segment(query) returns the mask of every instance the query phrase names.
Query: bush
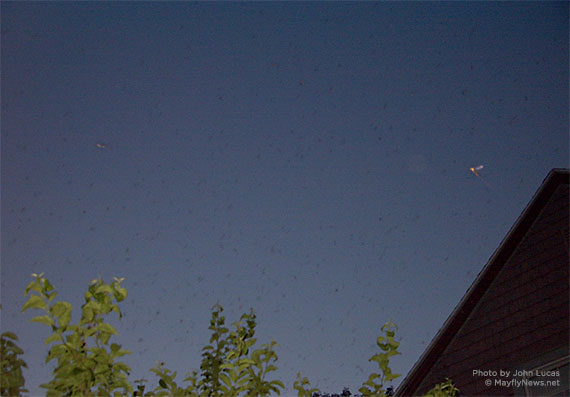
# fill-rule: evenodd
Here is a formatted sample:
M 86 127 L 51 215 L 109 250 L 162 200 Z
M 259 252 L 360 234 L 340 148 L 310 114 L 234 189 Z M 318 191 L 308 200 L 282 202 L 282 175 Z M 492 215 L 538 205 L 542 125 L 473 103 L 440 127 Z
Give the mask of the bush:
M 34 279 L 26 288 L 25 292 L 29 297 L 22 310 L 39 309 L 45 313 L 30 320 L 50 326 L 53 333 L 46 338 L 45 344 L 51 344 L 46 361 L 57 360 L 52 380 L 39 386 L 46 389 L 48 396 L 156 396 L 260 396 L 279 395 L 285 384 L 279 380 L 270 380 L 270 373 L 277 370 L 275 363 L 278 357 L 274 349 L 278 344 L 274 341 L 255 349 L 257 340 L 255 336 L 256 318 L 253 310 L 242 315 L 239 321 L 233 323 L 231 332 L 225 324 L 222 305 L 213 306 L 210 324 L 211 335 L 208 346 L 203 347 L 200 370 L 191 371 L 183 380 L 187 385 L 179 385 L 176 380 L 177 374 L 166 368 L 163 362 L 149 370 L 158 377 L 158 385 L 152 390 L 146 391 L 146 380 L 135 380 L 136 389 L 127 379 L 131 368 L 116 359 L 131 353 L 110 340 L 118 331 L 103 319 L 113 311 L 122 316 L 118 304 L 127 297 L 127 290 L 120 285 L 124 279 L 115 278 L 109 285 L 99 278 L 90 282 L 81 311 L 81 320 L 76 324 L 71 324 L 72 305 L 66 301 L 54 302 L 57 295 L 55 289 L 43 275 L 33 274 Z M 392 373 L 389 365 L 391 357 L 398 355 L 399 342 L 395 340 L 396 325 L 390 322 L 381 327 L 382 334 L 376 341 L 380 351 L 372 356 L 369 361 L 378 363 L 379 372 L 372 373 L 359 390 L 362 396 L 373 396 L 384 397 L 392 395 L 392 389 L 384 385 L 401 375 Z M 2 334 L 2 379 L 2 395 L 19 395 L 23 390 L 24 380 L 21 370 L 26 364 L 16 357 L 23 351 L 6 338 L 17 340 L 14 334 Z M 299 373 L 293 387 L 301 397 L 334 396 L 330 394 L 322 394 L 318 388 L 311 388 L 309 380 Z M 449 380 L 429 391 L 428 396 L 454 396 L 457 390 Z M 351 396 L 349 389 L 345 389 L 337 396 Z M 6 340 L 6 351 L 12 354 L 4 353 L 4 340 Z M 5 384 L 12 389 L 3 389 Z
M 1 365 L 0 388 L 0 396 L 18 396 L 27 391 L 24 387 L 25 382 L 22 371 L 22 368 L 27 368 L 27 364 L 19 356 L 23 355 L 23 350 L 15 343 L 18 339 L 14 333 L 9 332 L 5 332 L 0 335 L 0 357 Z

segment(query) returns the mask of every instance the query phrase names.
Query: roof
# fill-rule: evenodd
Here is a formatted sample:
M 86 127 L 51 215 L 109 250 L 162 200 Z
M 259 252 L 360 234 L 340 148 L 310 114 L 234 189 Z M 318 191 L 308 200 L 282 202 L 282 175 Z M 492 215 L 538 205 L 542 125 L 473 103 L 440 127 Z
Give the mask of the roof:
M 552 169 L 549 173 L 536 193 L 509 232 L 489 260 L 459 303 L 421 356 L 396 391 L 397 396 L 410 395 L 414 393 L 460 329 L 466 321 L 495 278 L 522 240 L 557 188 L 563 184 L 569 185 L 570 173 L 569 169 Z

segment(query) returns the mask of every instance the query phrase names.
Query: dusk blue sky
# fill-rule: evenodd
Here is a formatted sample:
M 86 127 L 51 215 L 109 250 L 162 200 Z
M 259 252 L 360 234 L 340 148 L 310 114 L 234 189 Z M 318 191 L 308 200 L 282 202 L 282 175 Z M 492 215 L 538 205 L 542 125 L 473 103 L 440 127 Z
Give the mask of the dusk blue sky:
M 552 168 L 568 167 L 568 2 L 314 2 L 205 2 L 1 2 L 1 271 L 2 331 L 15 331 L 25 352 L 27 387 L 32 395 L 43 394 L 37 385 L 50 379 L 51 364 L 44 364 L 49 327 L 28 322 L 36 313 L 20 314 L 31 273 L 44 272 L 59 291 L 59 297 L 73 303 L 76 321 L 88 283 L 95 278 L 124 277 L 129 294 L 115 340 L 134 353 L 124 359 L 132 368 L 131 381 L 144 377 L 154 386 L 156 379 L 148 370 L 159 360 L 179 373 L 180 382 L 186 372 L 199 368 L 201 348 L 208 343 L 211 307 L 219 301 L 230 324 L 252 306 L 258 317 L 258 342 L 278 341 L 278 377 L 286 383 L 285 395 L 293 394 L 292 385 L 298 370 L 324 391 L 339 392 L 347 385 L 354 393 L 376 367 L 366 360 L 377 351 L 376 338 L 384 321 L 397 323 L 402 355 L 393 360 L 393 370 L 405 376 L 455 307 Z M 484 164 L 478 179 L 468 168 Z

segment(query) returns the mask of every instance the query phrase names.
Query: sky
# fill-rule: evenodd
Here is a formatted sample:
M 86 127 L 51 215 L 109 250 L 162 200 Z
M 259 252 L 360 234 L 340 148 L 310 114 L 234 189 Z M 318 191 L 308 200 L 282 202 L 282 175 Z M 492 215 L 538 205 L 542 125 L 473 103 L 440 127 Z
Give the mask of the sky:
M 402 355 L 392 360 L 393 371 L 406 375 L 498 247 L 552 167 L 568 167 L 568 2 L 102 2 L 1 2 L 1 330 L 16 332 L 29 367 L 24 373 L 31 396 L 42 394 L 38 384 L 49 381 L 52 365 L 46 363 L 48 327 L 28 321 L 40 312 L 21 312 L 31 274 L 44 272 L 64 300 L 73 303 L 76 322 L 87 286 L 95 278 L 125 277 L 129 298 L 120 305 L 124 318 L 111 317 L 120 334 L 113 340 L 134 353 L 124 359 L 132 368 L 131 381 L 145 377 L 153 387 L 157 380 L 148 370 L 161 360 L 182 376 L 200 365 L 200 349 L 208 343 L 211 307 L 221 304 L 229 324 L 252 307 L 257 315 L 257 343 L 279 342 L 276 377 L 288 385 L 283 394 L 289 396 L 298 370 L 324 392 L 356 391 L 376 367 L 370 362 L 382 324 L 391 319 L 397 326 Z M 483 165 L 478 178 L 468 168 Z

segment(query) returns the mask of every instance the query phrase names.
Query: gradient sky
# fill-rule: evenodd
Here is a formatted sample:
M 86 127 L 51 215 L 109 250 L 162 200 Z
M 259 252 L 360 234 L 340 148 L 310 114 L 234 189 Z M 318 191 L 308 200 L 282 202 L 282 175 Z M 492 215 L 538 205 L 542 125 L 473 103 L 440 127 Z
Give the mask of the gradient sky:
M 376 367 L 368 362 L 383 323 L 390 319 L 398 324 L 402 355 L 393 360 L 393 370 L 406 374 L 452 311 L 552 168 L 568 166 L 568 2 L 309 3 L 71 2 L 2 2 L 1 272 L 2 329 L 18 333 L 29 369 L 24 373 L 32 395 L 40 393 L 39 383 L 49 380 L 51 366 L 45 364 L 47 327 L 28 322 L 37 313 L 20 314 L 31 272 L 44 273 L 59 290 L 59 297 L 74 303 L 76 321 L 88 283 L 94 278 L 127 277 L 123 285 L 129 290 L 115 341 L 134 352 L 124 360 L 134 368 L 130 380 L 146 377 L 154 386 L 156 378 L 147 371 L 159 360 L 181 375 L 200 366 L 200 349 L 208 342 L 211 307 L 219 301 L 230 323 L 253 307 L 258 317 L 258 342 L 279 342 L 277 376 L 287 384 L 289 396 L 298 370 L 324 391 L 339 392 L 346 385 L 354 392 Z M 468 168 L 482 164 L 481 181 Z

